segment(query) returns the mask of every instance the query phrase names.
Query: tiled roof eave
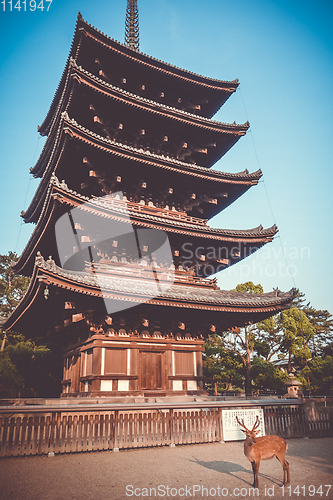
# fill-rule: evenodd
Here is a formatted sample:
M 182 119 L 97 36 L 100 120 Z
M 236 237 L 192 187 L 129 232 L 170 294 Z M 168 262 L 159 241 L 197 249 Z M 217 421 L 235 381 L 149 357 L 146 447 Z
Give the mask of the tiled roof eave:
M 37 222 L 38 217 L 40 217 L 40 211 L 38 215 L 38 210 L 42 203 L 44 203 L 46 194 L 49 187 L 49 181 L 51 174 L 56 168 L 62 156 L 64 150 L 67 137 L 63 132 L 63 121 L 62 121 L 52 142 L 50 141 L 51 146 L 45 168 L 43 172 L 42 178 L 28 207 L 21 215 L 25 222 Z M 55 154 L 59 151 L 58 155 Z
M 215 305 L 233 306 L 237 308 L 241 307 L 249 309 L 250 308 L 273 307 L 287 303 L 291 300 L 293 296 L 292 292 L 284 293 L 277 291 L 264 294 L 251 294 L 221 290 L 203 289 L 199 287 L 195 287 L 173 284 L 170 288 L 159 295 L 156 300 L 167 299 L 172 300 L 189 301 L 195 303 L 205 303 Z M 55 280 L 60 278 L 72 286 L 78 283 L 94 291 L 102 286 L 104 295 L 112 292 L 134 298 L 138 295 L 135 291 L 138 286 L 140 287 L 139 297 L 151 295 L 151 290 L 141 290 L 142 281 L 138 279 L 119 277 L 108 277 L 107 281 L 107 285 L 103 286 L 103 281 L 98 281 L 95 276 L 84 273 L 63 270 L 54 264 L 54 262 L 46 262 L 41 259 L 36 264 Z M 155 296 L 150 298 L 155 301 Z
M 178 166 L 182 168 L 184 173 L 191 175 L 196 175 L 201 172 L 204 178 L 219 181 L 220 179 L 224 182 L 230 182 L 245 183 L 251 185 L 256 184 L 262 176 L 262 172 L 260 169 L 250 174 L 247 169 L 238 173 L 223 172 L 210 168 L 184 162 L 168 156 L 156 154 L 148 150 L 138 149 L 132 146 L 123 144 L 102 136 L 86 128 L 81 125 L 68 115 L 67 110 L 61 114 L 61 118 L 56 128 L 47 139 L 42 152 L 36 164 L 31 170 L 35 177 L 39 176 L 42 171 L 44 177 L 45 171 L 42 166 L 45 161 L 50 164 L 50 157 L 54 151 L 54 146 L 60 135 L 67 125 L 73 130 L 73 127 L 83 133 L 92 138 L 91 145 L 96 146 L 101 143 L 108 145 L 123 151 L 128 151 L 144 157 L 149 160 L 153 159 L 158 162 L 157 166 L 164 168 L 168 168 L 166 164 Z
M 188 70 L 183 69 L 152 57 L 139 51 L 134 50 L 127 46 L 106 35 L 102 32 L 81 18 L 81 22 L 84 28 L 89 28 L 85 31 L 86 35 L 93 39 L 107 48 L 116 51 L 123 56 L 133 60 L 141 65 L 148 66 L 155 70 L 168 74 L 173 77 L 199 85 L 221 91 L 227 91 L 232 87 L 232 91 L 236 90 L 239 84 L 239 80 L 227 81 L 221 80 L 197 74 Z M 101 35 L 103 39 L 102 40 L 94 35 Z
M 127 213 L 128 213 L 133 224 L 138 225 L 146 225 L 158 224 L 154 227 L 161 229 L 162 226 L 167 231 L 172 231 L 172 228 L 167 226 L 176 226 L 183 234 L 199 236 L 204 234 L 208 237 L 225 238 L 231 237 L 231 241 L 238 241 L 237 238 L 243 241 L 260 242 L 267 242 L 267 239 L 272 239 L 277 232 L 277 228 L 274 224 L 272 227 L 264 229 L 261 225 L 253 229 L 241 230 L 232 230 L 228 229 L 212 228 L 206 225 L 201 225 L 167 217 L 143 213 L 132 210 L 125 211 L 126 219 L 128 222 Z M 99 215 L 103 217 L 109 217 L 120 221 L 124 220 L 124 210 L 115 206 L 109 207 L 105 204 L 103 198 L 100 201 L 96 199 L 90 199 L 68 188 L 64 182 L 61 182 L 53 175 L 53 184 L 57 187 L 55 188 L 64 198 L 64 195 L 69 195 L 68 199 L 63 198 L 64 202 L 70 202 L 71 197 L 73 201 L 71 206 L 83 206 L 80 204 L 85 203 L 86 210 L 94 212 L 100 211 Z M 56 196 L 54 190 L 52 196 Z
M 39 217 L 36 226 L 25 247 L 15 267 L 16 272 L 21 272 L 25 264 L 25 261 L 30 258 L 31 253 L 43 236 L 50 221 L 55 211 L 56 203 L 65 204 L 73 208 L 86 204 L 86 210 L 93 210 L 97 216 L 108 217 L 113 220 L 123 221 L 129 224 L 128 213 L 133 225 L 152 229 L 163 230 L 169 233 L 178 233 L 184 236 L 196 237 L 218 241 L 247 244 L 245 243 L 257 244 L 261 246 L 271 241 L 277 232 L 277 228 L 275 225 L 270 228 L 264 229 L 260 226 L 249 230 L 232 230 L 228 229 L 212 228 L 206 225 L 201 225 L 167 217 L 136 212 L 129 209 L 124 218 L 124 212 L 120 209 L 118 214 L 116 210 L 110 211 L 106 206 L 96 204 L 92 206 L 88 203 L 95 200 L 84 196 L 69 188 L 63 180 L 61 183 L 53 173 L 51 178 Z
M 237 132 L 245 133 L 249 127 L 249 123 L 240 124 L 232 123 L 234 124 L 220 122 L 173 107 L 154 101 L 132 93 L 108 83 L 77 65 L 75 61 L 71 61 L 72 67 L 76 69 L 72 73 L 72 77 L 76 77 L 78 81 L 92 88 L 96 91 L 104 94 L 113 99 L 120 100 L 121 97 L 126 104 L 139 107 L 144 107 L 148 111 L 158 113 L 165 115 L 166 113 L 174 115 L 174 119 L 180 119 L 189 121 L 197 126 L 207 127 L 217 129 L 224 129 L 224 131 Z M 104 92 L 100 87 L 105 88 Z
M 77 82 L 77 84 L 85 85 L 92 90 L 124 105 L 145 113 L 151 114 L 162 119 L 170 120 L 179 124 L 211 133 L 222 134 L 238 139 L 246 134 L 249 127 L 249 123 L 241 124 L 231 124 L 219 122 L 202 117 L 137 96 L 117 87 L 113 86 L 94 76 L 77 66 L 74 60 L 70 59 L 67 73 L 64 77 L 66 81 L 62 90 L 62 93 L 58 100 L 58 104 L 48 128 L 48 138 L 45 144 L 37 162 L 30 170 L 33 175 L 37 177 L 40 170 L 39 166 L 48 153 L 50 140 L 57 132 L 61 118 L 61 114 L 67 113 L 75 86 L 72 82 Z M 217 159 L 212 158 L 210 163 L 214 163 Z M 109 93 L 113 90 L 113 94 Z
M 81 132 L 82 132 L 93 139 L 105 144 L 111 145 L 125 151 L 129 151 L 135 154 L 138 154 L 145 157 L 145 161 L 148 159 L 155 159 L 159 162 L 168 163 L 172 165 L 176 165 L 186 169 L 187 173 L 196 172 L 201 172 L 207 176 L 211 175 L 217 178 L 222 177 L 226 182 L 229 178 L 232 181 L 246 181 L 251 180 L 258 181 L 262 175 L 261 170 L 250 173 L 246 170 L 242 172 L 234 173 L 230 173 L 222 172 L 205 167 L 188 163 L 163 155 L 159 155 L 148 150 L 139 149 L 132 146 L 123 144 L 99 135 L 84 127 L 69 117 L 67 113 L 64 113 L 64 118 L 66 122 L 71 128 L 73 127 Z M 95 145 L 93 141 L 91 145 Z
M 174 172 L 178 174 L 187 175 L 205 180 L 227 184 L 238 184 L 250 187 L 257 184 L 262 174 L 261 170 L 251 173 L 246 170 L 242 172 L 234 173 L 221 172 L 196 165 L 188 164 L 172 158 L 163 155 L 159 155 L 116 142 L 101 136 L 80 125 L 74 120 L 69 118 L 66 112 L 63 114 L 56 133 L 52 140 L 52 145 L 49 149 L 48 158 L 43 173 L 42 179 L 29 206 L 22 216 L 26 222 L 33 222 L 34 213 L 39 202 L 48 186 L 49 179 L 51 174 L 54 170 L 54 162 L 58 163 L 65 146 L 65 135 L 68 134 L 68 137 L 73 137 L 86 143 L 95 148 L 98 148 L 110 154 L 136 161 Z M 59 150 L 60 146 L 60 154 L 55 158 L 55 152 Z M 47 141 L 51 141 L 50 136 Z
M 157 295 L 147 288 L 143 291 L 141 279 L 118 277 L 109 277 L 107 282 L 98 282 L 95 276 L 91 274 L 65 270 L 58 267 L 52 259 L 46 261 L 40 254 L 36 259 L 32 276 L 27 290 L 14 311 L 7 319 L 3 326 L 4 330 L 13 329 L 17 323 L 38 298 L 44 285 L 48 287 L 52 286 L 72 292 L 95 297 L 126 301 L 134 305 L 144 302 L 152 305 L 177 307 L 191 309 L 204 309 L 214 311 L 237 313 L 265 313 L 270 312 L 275 313 L 286 308 L 295 295 L 296 289 L 283 293 L 278 290 L 262 294 L 252 294 L 228 291 L 216 289 L 215 290 L 174 284 L 162 293 Z
M 124 56 L 135 60 L 142 64 L 146 64 L 158 71 L 161 71 L 174 77 L 189 81 L 197 85 L 215 89 L 219 91 L 233 93 L 239 85 L 238 80 L 230 81 L 223 81 L 201 76 L 186 70 L 181 69 L 164 62 L 158 60 L 139 52 L 133 51 L 128 47 L 112 39 L 83 20 L 80 13 L 77 18 L 75 28 L 69 53 L 61 78 L 46 116 L 42 123 L 38 128 L 39 132 L 43 135 L 47 134 L 59 103 L 63 90 L 66 85 L 66 79 L 71 58 L 76 60 L 80 47 L 82 36 L 87 35 L 95 39 L 96 42 L 102 43 L 98 38 L 87 32 L 87 28 L 91 30 L 96 34 L 101 35 L 103 39 L 108 41 L 109 45 L 104 43 L 109 48 L 111 43 L 121 49 L 120 53 Z M 150 63 L 141 62 L 133 56 L 139 56 L 147 59 Z M 172 73 L 172 70 L 181 72 L 187 75 L 186 77 Z M 156 67 L 156 64 L 164 66 L 165 69 Z M 200 83 L 200 79 L 205 80 Z M 129 53 L 125 55 L 124 51 Z

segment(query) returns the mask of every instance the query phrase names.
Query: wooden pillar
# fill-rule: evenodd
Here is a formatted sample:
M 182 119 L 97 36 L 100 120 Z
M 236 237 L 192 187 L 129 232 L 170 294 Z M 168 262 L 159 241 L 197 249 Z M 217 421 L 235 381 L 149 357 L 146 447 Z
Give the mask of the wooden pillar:
M 196 353 L 197 367 L 197 375 L 198 377 L 202 377 L 203 373 L 202 360 L 202 353 L 201 351 L 197 351 Z M 203 381 L 202 379 L 198 381 L 199 390 L 203 390 Z
M 94 347 L 93 349 L 92 370 L 94 376 L 99 375 L 101 375 L 102 361 L 102 347 Z M 96 379 L 98 380 L 93 379 L 92 381 L 92 385 L 91 390 L 94 391 L 100 391 L 100 380 Z
M 172 390 L 172 380 L 168 379 L 170 378 L 168 377 L 173 375 L 172 370 L 172 350 L 169 350 L 169 349 L 165 351 L 165 376 L 166 386 L 166 390 Z
M 129 374 L 138 376 L 139 375 L 138 370 L 139 372 L 138 363 L 138 350 L 137 345 L 136 347 L 132 347 L 130 350 L 130 367 Z M 138 388 L 138 379 L 134 380 L 130 380 L 129 385 L 129 389 L 132 390 L 137 390 Z
M 72 359 L 72 366 L 71 387 L 71 391 L 72 393 L 79 392 L 80 388 L 79 387 L 80 369 L 81 361 L 81 357 L 78 355 L 74 355 Z

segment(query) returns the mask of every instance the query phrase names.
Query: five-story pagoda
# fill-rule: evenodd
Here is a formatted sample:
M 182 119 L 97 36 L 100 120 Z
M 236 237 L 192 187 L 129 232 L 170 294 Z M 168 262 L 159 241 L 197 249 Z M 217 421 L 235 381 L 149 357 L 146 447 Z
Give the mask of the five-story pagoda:
M 242 259 L 273 239 L 278 228 L 263 229 L 261 225 L 251 230 L 227 230 L 211 228 L 207 221 L 259 182 L 261 172 L 224 173 L 211 168 L 246 132 L 249 126 L 215 122 L 211 118 L 237 88 L 239 81 L 220 81 L 197 75 L 139 53 L 136 1 L 128 0 L 128 17 L 126 25 L 126 45 L 116 42 L 86 23 L 79 13 L 68 61 L 49 111 L 38 132 L 48 137 L 43 150 L 31 173 L 42 180 L 29 207 L 23 215 L 24 221 L 36 223 L 34 232 L 15 266 L 15 271 L 32 277 L 27 293 L 4 326 L 37 337 L 56 336 L 64 347 L 63 396 L 143 396 L 198 395 L 203 393 L 202 354 L 204 340 L 209 334 L 263 319 L 285 308 L 292 298 L 292 293 L 245 294 L 220 290 L 211 276 Z M 57 232 L 59 221 L 66 219 L 66 232 Z M 159 252 L 157 246 L 169 247 L 169 254 Z M 82 221 L 77 218 L 77 213 L 84 214 Z

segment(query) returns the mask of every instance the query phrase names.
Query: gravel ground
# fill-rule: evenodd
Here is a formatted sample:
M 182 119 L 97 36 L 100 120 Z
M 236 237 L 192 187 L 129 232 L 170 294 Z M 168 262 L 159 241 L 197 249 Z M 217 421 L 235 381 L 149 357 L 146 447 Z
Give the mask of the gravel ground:
M 121 451 L 117 453 L 109 452 L 98 452 L 62 455 L 52 457 L 42 456 L 5 458 L 0 460 L 0 498 L 18 500 L 121 500 L 129 498 L 155 498 L 178 499 L 187 498 L 204 499 L 233 497 L 252 498 L 333 499 L 333 437 L 320 439 L 293 439 L 288 441 L 287 459 L 290 465 L 291 487 L 281 488 L 283 475 L 282 467 L 276 459 L 261 462 L 259 477 L 259 494 L 252 489 L 253 478 L 251 465 L 244 455 L 242 442 L 218 443 Z

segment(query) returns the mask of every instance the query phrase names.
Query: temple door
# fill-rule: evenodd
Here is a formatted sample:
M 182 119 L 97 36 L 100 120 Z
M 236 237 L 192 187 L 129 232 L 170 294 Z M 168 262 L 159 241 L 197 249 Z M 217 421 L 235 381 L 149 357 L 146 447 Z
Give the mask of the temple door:
M 161 373 L 162 369 L 162 353 L 154 352 L 142 351 L 140 354 L 140 363 L 141 385 L 141 389 L 153 390 L 162 389 L 162 377 Z

